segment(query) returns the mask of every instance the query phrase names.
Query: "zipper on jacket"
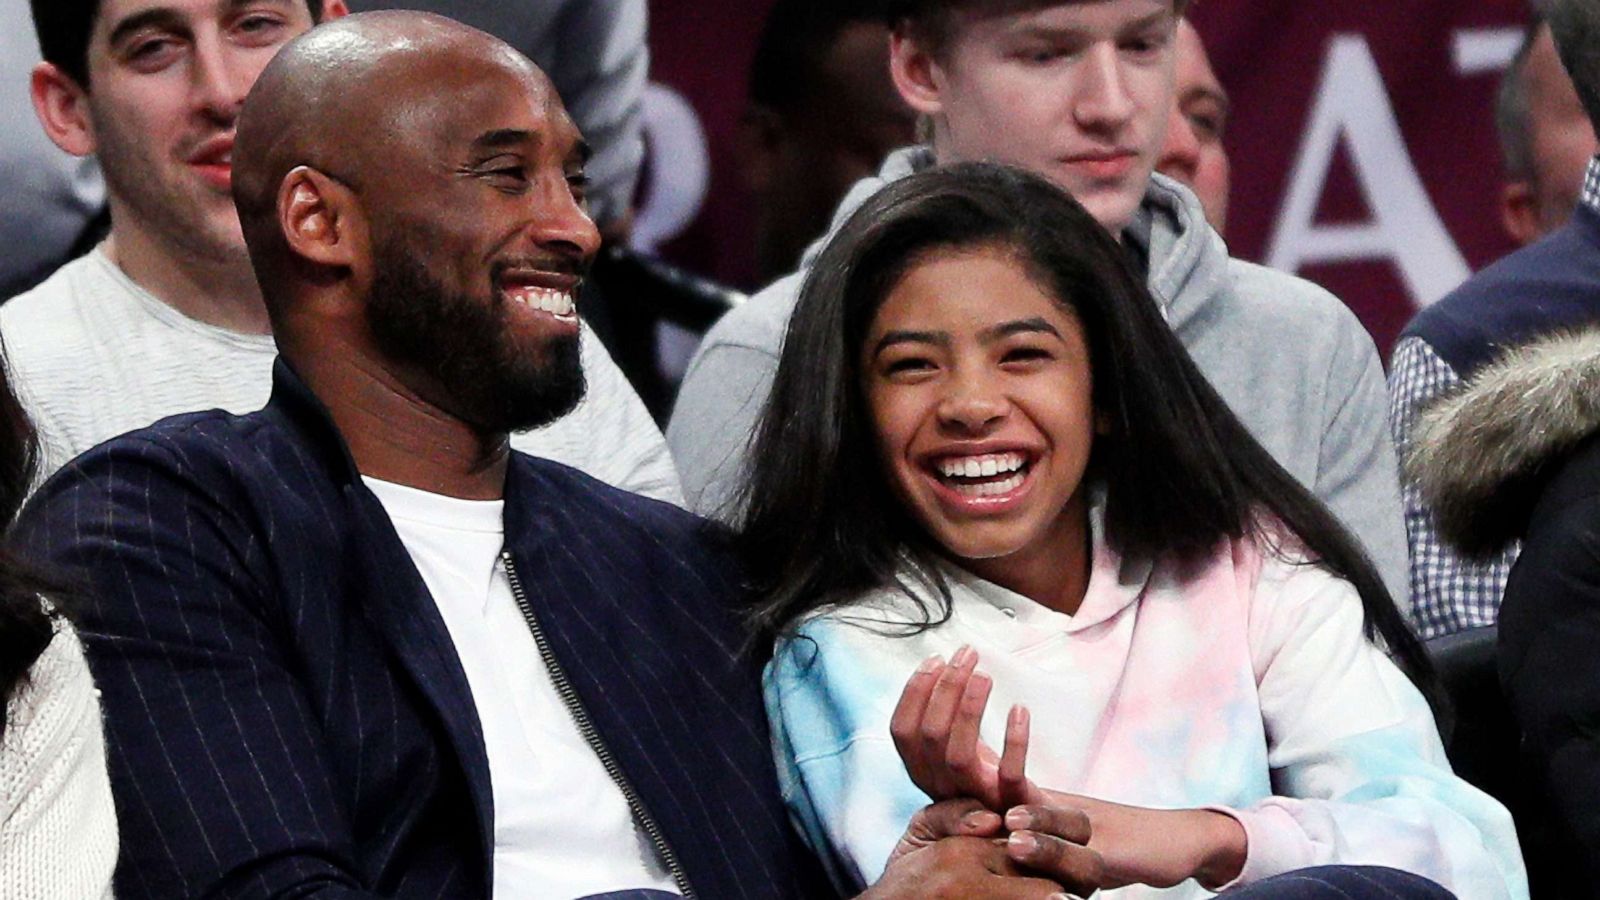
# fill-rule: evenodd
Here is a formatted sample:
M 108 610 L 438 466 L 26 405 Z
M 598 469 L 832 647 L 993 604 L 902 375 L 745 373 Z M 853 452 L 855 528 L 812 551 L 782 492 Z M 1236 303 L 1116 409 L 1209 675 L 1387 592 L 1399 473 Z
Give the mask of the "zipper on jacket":
M 550 675 L 553 685 L 575 722 L 581 735 L 599 759 L 605 771 L 622 793 L 633 815 L 647 834 L 684 899 L 693 900 L 696 896 L 675 854 L 667 842 L 661 829 L 627 779 L 600 736 L 577 694 L 548 645 L 545 635 L 528 601 L 509 550 L 502 550 L 501 558 L 514 599 L 533 636 L 539 653 Z

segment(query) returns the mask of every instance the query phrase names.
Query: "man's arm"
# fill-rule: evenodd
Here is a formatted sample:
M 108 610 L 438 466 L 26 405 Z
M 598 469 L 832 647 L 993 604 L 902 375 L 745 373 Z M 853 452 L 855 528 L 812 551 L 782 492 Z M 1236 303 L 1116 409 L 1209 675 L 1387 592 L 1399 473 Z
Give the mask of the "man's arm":
M 1352 316 L 1344 316 L 1325 391 L 1324 427 L 1314 491 L 1363 545 L 1398 608 L 1404 613 L 1409 610 L 1408 554 L 1400 494 L 1397 457 L 1387 427 L 1387 398 L 1381 365 L 1371 339 Z
M 275 636 L 271 589 L 259 573 L 264 537 L 239 517 L 242 505 L 204 489 L 169 448 L 126 438 L 82 457 L 42 490 L 17 524 L 22 550 L 41 565 L 82 585 L 73 607 L 103 699 L 109 764 L 122 832 L 117 892 L 122 897 L 270 896 L 362 897 L 349 830 L 305 693 Z
M 752 436 L 771 388 L 778 362 L 776 354 L 758 348 L 718 340 L 714 331 L 692 362 L 679 391 L 666 433 L 691 511 L 729 523 L 736 515 L 734 501 Z
M 590 178 L 589 203 L 594 219 L 603 229 L 623 219 L 630 209 L 644 154 L 642 112 L 649 65 L 647 42 L 647 7 L 644 0 L 580 0 L 564 3 L 553 32 L 553 56 L 547 63 L 549 73 L 577 125 L 596 152 L 586 168 Z
M 1475 561 L 1464 558 L 1443 540 L 1415 482 L 1402 484 L 1405 525 L 1411 562 L 1410 573 L 1411 616 L 1423 639 L 1494 623 L 1517 548 L 1514 544 L 1489 560 Z M 1429 405 L 1461 384 L 1457 372 L 1420 337 L 1407 337 L 1396 344 L 1389 380 L 1389 421 L 1394 443 L 1402 455 L 1406 453 L 1418 418 Z

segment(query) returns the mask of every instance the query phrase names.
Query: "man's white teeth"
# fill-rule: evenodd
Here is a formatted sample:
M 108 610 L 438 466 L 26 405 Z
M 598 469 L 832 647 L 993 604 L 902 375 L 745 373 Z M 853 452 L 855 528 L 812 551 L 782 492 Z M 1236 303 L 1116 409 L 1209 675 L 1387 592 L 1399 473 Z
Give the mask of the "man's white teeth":
M 574 312 L 574 303 L 573 296 L 570 292 L 548 288 L 530 287 L 514 290 L 511 294 L 512 298 L 535 309 L 559 316 L 571 316 Z
M 939 471 L 944 477 L 955 478 L 959 477 L 972 478 L 987 477 L 1016 471 L 1022 468 L 1025 460 L 1021 453 L 1007 453 L 965 457 L 949 457 L 939 462 Z
M 999 496 L 1010 492 L 1020 487 L 1024 479 L 1023 474 L 1019 472 L 1001 481 L 980 482 L 971 484 L 957 483 L 952 486 L 956 492 L 965 496 L 976 497 Z

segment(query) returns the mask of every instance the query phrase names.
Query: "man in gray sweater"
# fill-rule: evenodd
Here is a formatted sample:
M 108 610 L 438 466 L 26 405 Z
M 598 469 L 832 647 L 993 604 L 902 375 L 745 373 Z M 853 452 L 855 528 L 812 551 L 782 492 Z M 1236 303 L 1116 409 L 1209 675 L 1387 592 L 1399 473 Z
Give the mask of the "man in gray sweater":
M 835 215 L 835 227 L 884 183 L 939 163 L 991 158 L 1040 172 L 1074 195 L 1134 256 L 1176 334 L 1244 423 L 1286 469 L 1325 501 L 1367 549 L 1400 607 L 1405 609 L 1407 560 L 1394 453 L 1386 428 L 1386 396 L 1381 366 L 1370 338 L 1350 311 L 1330 294 L 1298 278 L 1230 258 L 1192 192 L 1153 171 L 1173 103 L 1175 27 L 1189 0 L 1034 0 L 897 0 L 891 3 L 891 72 L 902 96 L 924 117 L 930 142 L 892 154 L 877 175 L 856 185 Z M 667 433 L 692 508 L 724 519 L 737 518 L 734 498 L 749 440 L 769 389 L 790 315 L 816 246 L 800 267 L 730 313 L 708 334 L 689 369 Z

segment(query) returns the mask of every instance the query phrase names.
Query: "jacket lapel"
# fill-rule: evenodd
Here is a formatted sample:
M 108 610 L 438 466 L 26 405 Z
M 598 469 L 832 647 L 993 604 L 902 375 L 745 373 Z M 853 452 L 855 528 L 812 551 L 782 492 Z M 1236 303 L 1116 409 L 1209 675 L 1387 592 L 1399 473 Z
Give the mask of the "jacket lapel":
M 359 583 L 369 592 L 362 600 L 374 625 L 428 704 L 444 724 L 449 742 L 465 772 L 483 841 L 485 873 L 492 869 L 493 803 L 489 764 L 481 725 L 467 679 L 442 616 L 380 503 L 360 484 L 350 484 L 344 490 L 356 526 L 346 551 L 356 559 L 361 575 Z

